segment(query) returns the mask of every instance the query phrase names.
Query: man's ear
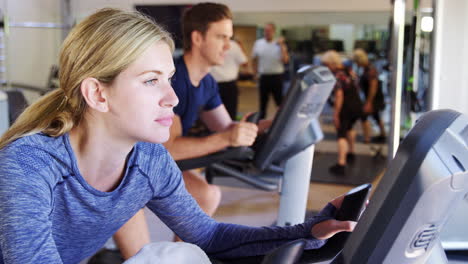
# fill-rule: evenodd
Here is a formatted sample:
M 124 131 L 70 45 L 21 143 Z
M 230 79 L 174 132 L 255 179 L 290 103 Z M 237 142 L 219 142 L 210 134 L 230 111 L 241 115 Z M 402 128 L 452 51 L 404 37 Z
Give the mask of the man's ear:
M 194 30 L 193 32 L 192 30 L 191 36 L 192 46 L 200 47 L 201 44 L 203 40 L 203 35 L 200 31 Z
M 104 92 L 105 86 L 104 88 L 103 84 L 96 79 L 91 77 L 83 80 L 80 87 L 83 96 L 89 107 L 100 112 L 107 112 L 109 109 L 108 105 L 108 101 Z

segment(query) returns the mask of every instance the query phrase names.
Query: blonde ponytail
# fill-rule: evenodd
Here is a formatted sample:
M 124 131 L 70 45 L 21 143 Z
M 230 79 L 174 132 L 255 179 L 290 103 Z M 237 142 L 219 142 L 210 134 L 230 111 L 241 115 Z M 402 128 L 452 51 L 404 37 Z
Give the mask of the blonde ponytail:
M 67 104 L 63 90 L 55 89 L 39 99 L 39 100 L 25 109 L 8 131 L 4 133 L 0 139 L 0 149 L 7 145 L 9 143 L 23 136 L 40 132 L 43 132 L 51 136 L 59 136 L 69 131 L 73 126 L 71 115 L 66 105 Z

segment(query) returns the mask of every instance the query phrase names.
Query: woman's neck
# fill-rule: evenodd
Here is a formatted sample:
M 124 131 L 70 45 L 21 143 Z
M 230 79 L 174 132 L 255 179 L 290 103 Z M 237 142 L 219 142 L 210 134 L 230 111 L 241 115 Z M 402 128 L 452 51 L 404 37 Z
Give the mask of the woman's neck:
M 115 140 L 103 129 L 98 126 L 88 126 L 84 120 L 80 125 L 74 128 L 70 132 L 70 138 L 71 146 L 74 152 L 79 170 L 84 179 L 94 188 L 101 191 L 111 191 L 117 187 L 123 177 L 127 157 L 133 147 L 133 144 L 120 144 Z

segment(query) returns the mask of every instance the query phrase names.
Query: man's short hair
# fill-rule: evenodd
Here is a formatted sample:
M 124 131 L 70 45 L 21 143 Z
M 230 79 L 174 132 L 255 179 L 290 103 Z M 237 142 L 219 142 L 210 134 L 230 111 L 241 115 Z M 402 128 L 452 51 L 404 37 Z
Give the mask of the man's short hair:
M 199 31 L 203 36 L 207 31 L 210 24 L 216 22 L 220 21 L 224 19 L 232 19 L 232 13 L 226 5 L 217 3 L 199 3 L 188 9 L 184 12 L 183 19 L 182 27 L 184 47 L 184 51 L 190 51 L 192 46 L 191 35 L 192 31 Z

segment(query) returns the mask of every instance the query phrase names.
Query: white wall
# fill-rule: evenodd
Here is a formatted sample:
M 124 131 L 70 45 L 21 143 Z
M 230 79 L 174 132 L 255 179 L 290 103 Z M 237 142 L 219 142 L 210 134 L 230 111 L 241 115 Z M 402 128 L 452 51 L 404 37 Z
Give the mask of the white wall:
M 234 23 L 263 25 L 267 21 L 275 21 L 278 25 L 333 24 L 386 24 L 388 20 L 388 13 L 391 8 L 389 0 L 355 0 L 351 1 L 345 0 L 312 1 L 308 0 L 291 0 L 287 1 L 281 0 L 219 0 L 231 8 L 235 16 Z M 8 37 L 8 77 L 10 81 L 23 83 L 38 86 L 42 86 L 46 84 L 48 74 L 51 65 L 56 63 L 62 38 L 60 29 L 12 28 Z M 61 13 L 60 4 L 63 0 L 0 0 L 0 8 L 6 6 L 10 20 L 14 22 L 48 22 L 61 23 Z M 135 4 L 183 4 L 200 2 L 192 0 L 174 0 L 170 1 L 152 0 L 71 0 L 72 14 L 78 21 L 101 7 L 116 7 L 131 10 Z
M 296 25 L 341 24 L 351 23 L 354 24 L 387 24 L 391 7 L 389 1 L 355 0 L 352 2 L 340 0 L 319 1 L 299 0 L 238 0 L 234 1 L 222 0 L 217 1 L 223 3 L 229 6 L 234 14 L 234 23 L 240 24 L 257 25 L 261 25 L 274 20 L 276 24 L 287 26 Z M 92 1 L 89 0 L 85 1 L 72 1 L 72 8 L 74 13 L 79 19 L 88 15 L 99 8 L 108 7 L 113 7 L 132 10 L 135 4 L 142 5 L 150 5 L 166 4 L 170 5 L 197 3 L 201 1 L 187 0 L 175 0 L 171 1 L 151 0 L 142 0 L 138 1 L 130 0 L 98 0 Z
M 454 0 L 448 1 L 442 0 L 438 0 L 438 8 L 435 26 L 436 33 L 435 42 L 434 72 L 432 85 L 434 89 L 433 103 L 432 108 L 437 109 L 450 108 L 468 115 L 468 49 L 466 48 L 468 44 L 468 32 L 462 28 L 468 28 L 468 2 L 465 0 Z
M 390 1 L 384 0 L 353 0 L 352 2 L 347 0 L 329 0 L 325 1 L 315 0 L 289 0 L 287 1 L 281 0 L 219 0 L 215 2 L 223 3 L 229 6 L 233 12 L 304 12 L 315 11 L 326 12 L 349 11 L 387 11 L 391 9 Z M 87 13 L 99 7 L 112 6 L 123 8 L 131 9 L 135 3 L 142 4 L 179 4 L 196 3 L 201 1 L 189 0 L 174 0 L 170 1 L 158 0 L 140 0 L 136 1 L 130 0 L 88 0 L 79 1 L 73 1 L 74 9 L 80 14 Z
M 6 55 L 7 63 L 7 77 L 10 82 L 14 82 L 37 86 L 45 86 L 51 65 L 56 64 L 57 62 L 59 46 L 62 40 L 61 29 L 33 28 L 26 28 L 10 27 L 6 39 L 7 51 Z M 60 0 L 4 0 L 1 6 L 8 16 L 9 23 L 34 22 L 44 22 L 61 23 Z M 35 93 L 27 93 L 27 96 L 30 101 L 34 100 L 38 95 Z
M 321 12 L 312 11 L 308 12 L 234 12 L 234 24 L 255 25 L 263 25 L 268 22 L 274 21 L 278 25 L 285 27 L 292 26 L 319 25 L 340 24 L 372 24 L 387 25 L 390 17 L 390 11 L 374 11 L 364 12 L 360 11 L 346 12 Z
M 344 46 L 344 51 L 349 54 L 352 53 L 354 47 L 355 33 L 355 26 L 351 24 L 333 24 L 331 25 L 330 26 L 330 31 L 329 35 L 330 39 L 337 40 L 343 40 Z

